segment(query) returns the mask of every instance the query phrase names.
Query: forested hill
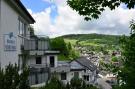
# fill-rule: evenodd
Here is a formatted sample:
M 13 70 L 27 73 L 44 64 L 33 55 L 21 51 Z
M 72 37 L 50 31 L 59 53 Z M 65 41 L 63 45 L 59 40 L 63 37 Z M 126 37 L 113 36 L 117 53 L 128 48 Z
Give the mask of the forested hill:
M 69 35 L 68 35 L 60 36 L 65 39 L 65 41 L 69 42 L 73 45 L 75 45 L 79 44 L 81 46 L 89 46 L 98 47 L 102 47 L 109 46 L 106 48 L 112 49 L 114 45 L 115 46 L 118 46 L 119 44 L 119 40 L 121 36 L 117 35 L 110 35 L 96 34 L 71 34 Z

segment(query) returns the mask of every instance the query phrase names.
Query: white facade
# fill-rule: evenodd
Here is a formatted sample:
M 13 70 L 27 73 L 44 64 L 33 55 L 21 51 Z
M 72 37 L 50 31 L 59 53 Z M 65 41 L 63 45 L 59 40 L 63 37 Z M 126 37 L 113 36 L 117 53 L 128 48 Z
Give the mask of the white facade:
M 19 36 L 19 20 L 21 20 L 25 25 L 25 31 L 28 31 L 28 25 L 31 23 L 25 18 L 30 18 L 25 14 L 26 13 L 22 11 L 24 10 L 20 8 L 22 7 L 16 6 L 19 4 L 15 3 L 15 0 L 0 0 L 0 66 L 3 68 L 10 63 L 13 64 L 18 64 L 18 62 L 19 56 L 18 56 L 21 52 L 20 47 L 21 47 L 20 45 L 22 44 L 21 39 Z M 14 39 L 11 38 L 13 38 L 14 36 Z M 25 16 L 22 16 L 23 15 Z M 11 37 L 10 36 L 11 34 Z
M 65 65 L 63 62 L 63 65 L 58 64 L 58 68 L 57 66 L 55 70 L 53 70 L 54 72 L 57 76 L 59 80 L 60 80 L 65 84 L 70 83 L 71 79 L 74 78 L 78 78 L 83 80 L 88 84 L 95 84 L 97 79 L 96 76 L 97 78 L 96 74 L 97 76 L 97 70 L 96 69 L 91 71 L 91 70 L 85 67 L 85 65 L 83 65 L 79 64 L 75 59 L 74 61 L 67 63 L 65 61 Z M 69 67 L 68 65 L 69 63 Z

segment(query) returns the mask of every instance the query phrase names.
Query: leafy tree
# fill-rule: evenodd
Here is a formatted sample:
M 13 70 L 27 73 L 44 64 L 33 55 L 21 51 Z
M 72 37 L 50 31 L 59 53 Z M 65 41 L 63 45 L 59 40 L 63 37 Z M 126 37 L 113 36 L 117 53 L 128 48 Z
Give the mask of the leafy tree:
M 41 88 L 42 89 L 65 89 L 65 87 L 61 81 L 59 80 L 54 76 L 52 76 L 51 80 L 46 84 L 47 85 Z
M 60 55 L 58 56 L 60 60 L 66 60 L 64 59 L 69 60 L 70 60 L 78 57 L 79 55 L 79 53 L 75 52 L 75 51 L 72 47 L 71 43 L 66 43 L 63 38 L 59 37 L 52 39 L 50 43 L 51 45 L 51 49 L 54 50 L 60 51 Z
M 4 72 L 3 71 L 4 75 L 3 86 L 2 84 L 3 88 L 1 89 L 17 89 L 19 85 L 19 80 L 20 82 L 19 77 L 18 70 L 19 70 L 16 64 L 14 67 L 12 64 L 9 64 L 6 68 Z
M 26 69 L 25 68 L 21 74 L 19 74 L 19 69 L 17 65 L 15 64 L 16 65 L 10 64 L 3 70 L 4 69 L 0 69 L 0 89 L 30 89 L 30 87 L 28 81 L 28 70 Z
M 71 50 L 72 48 L 72 46 L 70 42 L 67 44 L 68 49 Z
M 67 2 L 69 6 L 75 10 L 81 15 L 85 16 L 85 20 L 92 20 L 90 19 L 94 18 L 96 19 L 100 17 L 98 16 L 104 11 L 106 7 L 111 8 L 109 9 L 113 10 L 117 7 L 120 6 L 121 3 L 126 5 L 126 7 L 130 9 L 135 7 L 135 0 L 68 0 Z
M 57 50 L 61 52 L 62 54 L 67 55 L 69 54 L 68 49 L 65 42 L 63 38 L 57 37 L 59 38 L 55 38 L 51 40 L 51 46 L 52 50 Z
M 82 82 L 82 79 L 75 78 L 71 79 L 70 83 L 67 83 L 66 85 L 61 82 L 56 76 L 52 76 L 51 80 L 44 86 L 38 89 L 98 89 L 98 88 L 92 85 L 90 85 L 86 84 L 83 80 Z
M 120 69 L 118 73 L 118 77 L 120 81 L 119 83 L 119 87 L 122 89 L 135 89 L 135 75 L 134 77 L 135 73 L 135 22 L 133 21 L 131 21 L 131 25 L 130 26 L 131 30 L 131 34 L 130 37 L 126 38 L 125 40 L 125 37 L 122 41 L 122 49 L 123 47 L 122 53 L 122 57 L 123 65 Z
M 70 83 L 71 89 L 81 89 L 82 87 L 82 82 L 84 82 L 80 79 L 76 78 L 72 78 L 70 82 L 71 84 Z
M 4 86 L 4 73 L 3 69 L 0 68 L 0 89 L 2 89 Z
M 113 88 L 116 89 L 135 89 L 135 75 L 134 77 L 135 73 L 135 22 L 133 21 L 131 21 L 131 26 L 130 24 L 131 31 L 131 35 L 128 37 L 123 36 L 121 39 L 121 43 L 122 53 L 121 61 L 123 65 L 119 67 L 116 66 L 112 64 L 103 64 L 105 63 L 101 64 L 105 66 L 105 68 L 104 70 L 108 70 L 117 75 L 118 84 Z M 117 59 L 112 59 L 115 60 Z
M 23 70 L 21 74 L 20 75 L 20 80 L 19 89 L 30 89 L 28 78 L 29 74 L 28 68 L 24 67 L 26 68 L 23 68 Z

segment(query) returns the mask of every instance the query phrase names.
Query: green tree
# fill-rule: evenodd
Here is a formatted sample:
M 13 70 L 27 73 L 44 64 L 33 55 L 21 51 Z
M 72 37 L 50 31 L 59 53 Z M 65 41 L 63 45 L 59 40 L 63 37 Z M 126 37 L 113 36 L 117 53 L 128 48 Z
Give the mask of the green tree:
M 0 69 L 0 89 L 30 89 L 30 87 L 28 81 L 28 69 L 24 69 L 22 73 L 20 75 L 19 72 L 19 67 L 15 64 L 16 65 L 10 64 L 3 70 L 4 69 Z
M 109 9 L 113 10 L 117 7 L 120 6 L 121 3 L 126 5 L 126 7 L 130 9 L 135 7 L 135 0 L 68 0 L 67 2 L 69 6 L 75 10 L 81 15 L 85 16 L 85 20 L 92 20 L 90 19 L 94 18 L 96 19 L 100 17 L 98 16 L 104 11 L 106 7 L 111 8 Z
M 65 55 L 69 55 L 68 49 L 66 44 L 63 38 L 60 37 L 52 39 L 50 45 L 51 43 L 51 46 L 52 50 L 56 50 L 61 52 L 61 53 Z
M 68 49 L 71 50 L 72 48 L 72 46 L 70 42 L 67 44 Z
M 63 83 L 54 76 L 52 76 L 51 80 L 46 84 L 47 85 L 41 88 L 42 89 L 65 89 L 65 87 Z
M 9 64 L 6 68 L 4 72 L 3 71 L 4 75 L 4 80 L 1 82 L 3 82 L 3 86 L 2 84 L 3 88 L 0 89 L 17 89 L 19 85 L 19 81 L 20 81 L 18 72 L 19 70 L 16 64 L 15 65 L 15 66 L 11 64 Z M 1 86 L 1 85 L 0 84 L 0 86 Z
M 28 68 L 26 67 L 24 68 L 23 69 L 23 70 L 19 77 L 20 77 L 19 88 L 20 89 L 30 89 L 28 78 L 29 74 Z
M 134 77 L 135 73 L 135 22 L 133 21 L 132 21 L 130 26 L 131 28 L 131 35 L 127 38 L 125 40 L 125 37 L 123 41 L 122 39 L 122 50 L 123 48 L 122 53 L 122 59 L 123 65 L 118 72 L 118 77 L 120 81 L 119 84 L 120 89 L 135 89 L 135 75 Z
M 135 89 L 135 75 L 134 77 L 135 73 L 135 22 L 133 21 L 132 21 L 130 26 L 131 30 L 131 35 L 128 37 L 123 36 L 120 41 L 121 41 L 122 54 L 121 61 L 123 65 L 119 67 L 115 66 L 112 64 L 103 64 L 105 63 L 101 64 L 104 65 L 106 70 L 110 70 L 113 73 L 117 75 L 118 84 L 113 88 L 116 89 Z M 114 60 L 116 60 L 115 57 Z

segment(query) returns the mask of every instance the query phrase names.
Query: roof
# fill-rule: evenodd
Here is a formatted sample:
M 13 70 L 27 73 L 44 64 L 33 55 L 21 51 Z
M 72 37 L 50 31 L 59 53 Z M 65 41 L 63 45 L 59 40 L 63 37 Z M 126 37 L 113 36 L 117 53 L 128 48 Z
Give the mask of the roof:
M 69 61 L 58 61 L 58 66 L 70 66 Z
M 91 60 L 89 60 L 85 57 L 81 57 L 79 58 L 76 60 L 74 60 L 78 62 L 78 63 L 92 71 L 97 70 L 97 68 L 94 64 L 89 61 Z
M 20 0 L 8 0 L 9 3 L 9 1 L 13 2 L 14 5 L 14 2 L 17 6 L 14 7 L 19 7 L 29 18 L 30 19 L 32 24 L 36 22 L 35 21 L 34 19 L 27 10 Z
M 55 72 L 59 73 L 66 72 L 70 72 L 70 65 L 68 61 L 58 61 L 58 66 L 54 68 L 51 68 L 51 72 Z

